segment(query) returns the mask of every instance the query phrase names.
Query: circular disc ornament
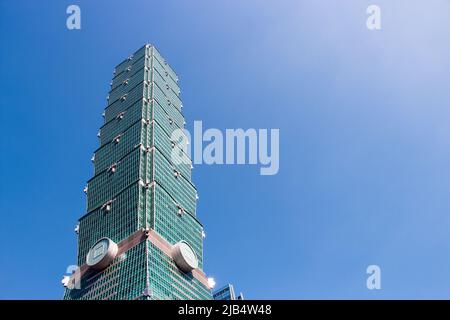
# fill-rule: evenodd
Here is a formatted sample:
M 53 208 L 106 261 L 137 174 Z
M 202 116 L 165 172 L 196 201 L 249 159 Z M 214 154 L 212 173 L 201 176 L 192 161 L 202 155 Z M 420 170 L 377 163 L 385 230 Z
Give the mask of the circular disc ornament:
M 86 264 L 90 267 L 97 270 L 101 270 L 105 268 L 113 261 L 117 254 L 118 248 L 117 244 L 108 238 L 102 238 L 95 243 L 91 248 L 88 253 L 86 259 Z
M 198 268 L 198 261 L 195 253 L 191 247 L 188 243 L 184 241 L 180 241 L 172 247 L 172 257 L 176 264 L 178 268 L 187 273 L 194 269 Z

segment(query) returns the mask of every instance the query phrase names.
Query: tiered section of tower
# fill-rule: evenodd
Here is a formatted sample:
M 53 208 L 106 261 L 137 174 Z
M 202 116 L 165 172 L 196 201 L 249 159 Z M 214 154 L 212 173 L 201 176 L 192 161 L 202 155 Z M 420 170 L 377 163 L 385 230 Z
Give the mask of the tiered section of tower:
M 104 115 L 104 122 L 98 134 L 101 146 L 93 153 L 94 175 L 87 183 L 87 213 L 79 219 L 78 236 L 78 264 L 81 268 L 81 289 L 66 289 L 65 299 L 210 299 L 211 295 L 203 270 L 203 228 L 196 217 L 196 189 L 191 180 L 191 164 L 171 160 L 183 152 L 176 141 L 171 140 L 173 130 L 185 128 L 177 76 L 153 45 L 146 45 L 116 67 Z M 101 238 L 106 238 L 118 245 L 118 253 L 106 268 L 99 270 L 86 264 L 86 257 L 90 254 L 94 260 L 101 255 L 101 245 L 95 246 Z M 173 251 L 174 246 L 181 243 L 185 252 L 192 248 L 197 268 L 189 271 L 177 260 L 180 253 L 175 257 Z

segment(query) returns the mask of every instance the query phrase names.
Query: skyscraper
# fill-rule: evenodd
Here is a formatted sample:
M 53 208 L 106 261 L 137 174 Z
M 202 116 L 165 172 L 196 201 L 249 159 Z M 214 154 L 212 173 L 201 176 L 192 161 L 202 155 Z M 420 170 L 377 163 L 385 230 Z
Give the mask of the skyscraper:
M 216 290 L 213 294 L 214 301 L 215 300 L 244 300 L 244 296 L 242 292 L 236 297 L 234 290 L 234 288 L 232 284 L 228 284 Z
M 203 268 L 203 228 L 196 216 L 197 191 L 191 180 L 191 164 L 174 161 L 174 157 L 182 156 L 182 149 L 171 138 L 173 130 L 185 128 L 177 76 L 153 45 L 145 45 L 115 68 L 107 105 L 103 114 L 104 122 L 98 134 L 100 145 L 93 155 L 94 173 L 85 190 L 87 194 L 87 212 L 79 220 L 76 230 L 78 234 L 78 271 L 71 278 L 64 281 L 66 288 L 63 299 L 211 299 L 212 295 Z

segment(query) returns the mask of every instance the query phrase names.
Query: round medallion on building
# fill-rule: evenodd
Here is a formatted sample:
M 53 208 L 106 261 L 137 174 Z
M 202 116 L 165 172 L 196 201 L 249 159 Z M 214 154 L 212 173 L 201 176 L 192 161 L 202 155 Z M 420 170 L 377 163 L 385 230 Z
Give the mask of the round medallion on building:
M 171 252 L 172 258 L 175 262 L 178 268 L 187 273 L 194 269 L 198 268 L 198 261 L 195 253 L 191 247 L 188 243 L 184 241 L 180 241 L 173 246 Z
M 102 238 L 93 245 L 89 251 L 86 258 L 86 264 L 90 267 L 97 270 L 101 270 L 105 268 L 113 261 L 117 254 L 118 248 L 117 244 L 108 238 Z

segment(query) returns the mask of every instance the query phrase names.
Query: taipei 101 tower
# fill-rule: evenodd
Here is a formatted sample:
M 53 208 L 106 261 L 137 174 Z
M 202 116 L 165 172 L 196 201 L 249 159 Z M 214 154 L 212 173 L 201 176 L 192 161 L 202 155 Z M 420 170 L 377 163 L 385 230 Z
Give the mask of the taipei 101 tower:
M 182 149 L 171 138 L 173 131 L 185 127 L 177 75 L 153 45 L 145 45 L 115 67 L 107 105 L 104 112 L 104 122 L 99 131 L 99 147 L 93 154 L 94 173 L 85 190 L 87 194 L 87 211 L 79 220 L 76 230 L 78 237 L 78 270 L 69 278 L 63 280 L 65 286 L 64 299 L 70 300 L 87 299 L 97 300 L 138 299 L 212 299 L 211 291 L 203 269 L 203 227 L 196 215 L 197 192 L 191 178 L 191 164 L 184 161 L 173 161 L 173 154 L 182 154 Z

